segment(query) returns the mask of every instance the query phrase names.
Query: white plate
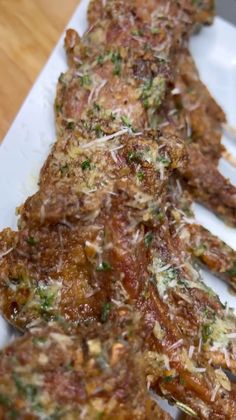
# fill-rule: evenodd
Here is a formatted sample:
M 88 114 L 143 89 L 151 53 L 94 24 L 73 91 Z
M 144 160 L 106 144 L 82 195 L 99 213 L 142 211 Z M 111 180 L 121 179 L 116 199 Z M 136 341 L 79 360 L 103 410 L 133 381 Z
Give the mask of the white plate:
M 37 180 L 40 168 L 47 156 L 50 148 L 55 139 L 53 105 L 57 80 L 61 72 L 65 71 L 67 67 L 63 46 L 63 35 L 24 103 L 0 148 L 0 229 L 9 226 L 15 229 L 16 223 L 15 208 L 37 189 Z M 236 40 L 236 28 L 220 18 L 216 18 L 213 26 L 203 29 L 200 34 L 191 39 L 191 50 L 197 63 L 202 79 L 207 85 L 213 95 L 225 110 L 230 124 L 236 127 Z M 197 205 L 195 205 L 197 220 L 223 239 L 236 250 L 236 229 L 232 229 L 226 226 L 210 212 Z M 228 301 L 230 306 L 236 308 L 236 297 L 229 294 L 225 284 L 211 275 L 204 272 L 203 274 L 206 281 L 219 295 L 223 302 Z M 82 34 L 86 28 L 86 12 L 89 0 L 83 0 L 68 25 L 76 29 Z M 10 331 L 5 321 L 0 316 L 0 346 L 4 346 L 10 340 Z M 226 162 L 222 161 L 219 168 L 236 186 L 236 170 L 229 166 Z M 236 158 L 236 141 L 224 139 L 224 143 Z

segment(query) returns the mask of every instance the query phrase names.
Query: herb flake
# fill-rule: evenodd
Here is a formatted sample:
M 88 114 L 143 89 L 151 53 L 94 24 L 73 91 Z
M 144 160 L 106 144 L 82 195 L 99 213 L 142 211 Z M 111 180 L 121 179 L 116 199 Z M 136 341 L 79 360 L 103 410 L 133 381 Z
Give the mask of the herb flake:
M 91 165 L 89 160 L 86 160 L 81 163 L 81 167 L 83 171 L 88 170 L 92 169 L 91 168 Z
M 119 76 L 121 74 L 122 64 L 122 58 L 119 52 L 113 52 L 111 56 L 111 60 L 114 65 L 113 74 Z
M 202 326 L 202 335 L 203 343 L 206 343 L 211 335 L 212 333 L 212 326 L 208 324 L 206 324 Z
M 80 81 L 81 86 L 82 86 L 86 88 L 90 88 L 91 84 L 92 84 L 92 80 L 89 74 L 83 74 L 85 75 L 81 76 Z
M 104 323 L 108 321 L 111 309 L 112 306 L 110 302 L 105 303 L 102 307 L 101 318 L 101 322 Z
M 103 261 L 103 262 L 99 264 L 96 268 L 96 271 L 101 272 L 106 271 L 110 271 L 112 270 L 112 266 L 107 262 Z
M 146 247 L 149 248 L 151 245 L 153 241 L 154 237 L 153 233 L 152 232 L 148 232 L 145 236 L 144 241 Z
M 27 239 L 27 241 L 28 245 L 33 246 L 35 246 L 37 244 L 37 240 L 32 236 L 29 236 Z

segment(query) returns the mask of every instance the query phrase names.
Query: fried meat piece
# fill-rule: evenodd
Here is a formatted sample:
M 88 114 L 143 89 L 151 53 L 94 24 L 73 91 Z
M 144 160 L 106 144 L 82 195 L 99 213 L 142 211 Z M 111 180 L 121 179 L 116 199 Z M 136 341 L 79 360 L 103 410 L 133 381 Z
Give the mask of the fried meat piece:
M 102 302 L 106 301 L 107 291 L 105 285 L 101 285 L 98 280 L 93 283 L 90 271 L 90 265 L 86 255 L 85 240 L 82 229 L 74 228 L 72 233 L 70 228 L 59 224 L 54 227 L 43 227 L 39 229 L 25 229 L 19 232 L 12 232 L 7 229 L 1 233 L 1 244 L 4 249 L 13 250 L 8 254 L 8 258 L 4 257 L 1 262 L 1 311 L 8 321 L 20 329 L 24 329 L 39 323 L 44 320 L 54 319 L 59 316 L 79 321 L 98 319 L 101 313 Z M 95 231 L 86 236 L 87 240 L 99 231 Z
M 215 4 L 214 0 L 204 0 L 199 4 L 195 4 L 194 2 L 187 0 L 178 0 L 176 3 L 180 10 L 187 10 L 191 13 L 192 17 L 192 26 L 195 27 L 195 25 L 204 24 L 211 24 L 215 15 Z M 90 0 L 88 11 L 88 20 L 90 27 L 100 19 L 103 18 L 106 11 L 106 6 L 109 1 L 98 0 Z M 162 0 L 148 0 L 145 5 L 143 9 L 141 0 L 136 0 L 136 7 L 142 14 L 142 18 L 147 15 L 150 20 L 150 14 L 154 12 L 161 6 L 165 6 L 165 2 Z M 167 5 L 165 12 L 168 13 L 170 5 Z
M 186 265 L 179 269 L 180 262 L 174 249 L 178 249 L 178 241 L 172 244 L 164 211 L 165 203 L 161 194 L 160 186 L 164 184 L 168 178 L 168 172 L 166 167 L 163 175 L 148 177 L 144 185 L 136 178 L 137 169 L 148 170 L 149 175 L 152 165 L 145 165 L 146 160 L 141 159 L 143 151 L 147 151 L 143 136 L 139 148 L 138 137 L 124 137 L 124 144 L 115 145 L 115 149 L 126 143 L 128 148 L 133 144 L 139 154 L 129 154 L 134 152 L 133 148 L 126 150 L 121 149 L 117 157 L 118 163 L 123 156 L 129 163 L 131 175 L 123 186 L 124 193 L 113 197 L 107 193 L 107 183 L 101 184 L 97 199 L 101 203 L 105 202 L 105 215 L 101 216 L 92 212 L 92 220 L 89 216 L 88 207 L 84 215 L 80 228 L 84 227 L 85 232 L 91 232 L 94 225 L 99 227 L 96 237 L 87 242 L 83 237 L 85 251 L 95 277 L 91 284 L 104 290 L 107 283 L 111 294 L 109 301 L 134 302 L 137 308 L 141 308 L 146 320 L 146 326 L 147 334 L 152 334 L 156 324 L 160 322 L 166 337 L 150 343 L 150 350 L 153 346 L 163 355 L 170 356 L 169 365 L 176 380 L 183 374 L 188 378 L 195 376 L 194 369 L 204 366 L 204 355 L 200 360 L 192 358 L 188 361 L 188 346 L 193 346 L 199 347 L 199 333 L 209 319 L 205 317 L 205 307 L 209 307 L 210 318 L 214 307 L 218 312 L 222 309 L 220 303 L 212 297 L 207 288 L 193 276 L 191 265 Z M 67 234 L 73 238 L 80 238 L 81 233 L 73 230 L 78 221 L 73 214 L 68 195 L 67 200 L 69 208 L 69 219 L 65 214 L 57 213 L 58 220 L 46 216 L 51 214 L 47 209 L 51 207 L 50 199 L 54 202 L 52 191 L 56 191 L 57 177 L 53 178 L 58 171 L 53 172 L 56 167 L 57 157 L 62 155 L 55 153 L 51 157 L 53 164 L 46 167 L 52 168 L 50 177 L 53 188 L 48 192 L 46 203 L 46 209 L 43 213 L 44 217 L 40 220 L 41 209 L 43 201 L 38 201 L 38 194 L 28 201 L 22 212 L 22 224 L 24 228 L 19 234 L 23 234 L 28 223 L 33 227 L 41 222 L 41 229 L 49 228 L 48 234 L 52 237 L 50 224 L 63 225 L 63 229 L 69 229 Z M 39 322 L 41 315 L 41 307 L 52 303 L 52 292 L 46 282 L 38 285 L 42 292 L 39 296 L 38 306 Z M 8 270 L 14 268 L 14 257 L 19 262 L 18 249 L 10 251 L 10 242 L 6 242 L 4 250 L 3 264 Z M 189 303 L 191 308 L 196 304 L 196 322 L 195 333 L 188 326 L 185 315 L 186 301 L 191 299 Z M 29 299 L 29 305 L 23 306 L 24 311 L 14 312 L 11 321 L 17 324 L 21 321 L 21 312 L 31 320 L 35 299 Z M 38 257 L 42 258 L 43 244 L 40 252 L 36 249 L 32 251 L 33 246 L 37 246 L 37 235 L 28 231 L 26 245 L 29 252 L 35 252 L 36 262 Z M 92 158 L 98 159 L 97 165 L 102 164 L 100 144 L 95 141 L 88 157 L 92 167 L 93 163 Z M 175 313 L 180 304 L 177 299 L 172 297 L 172 292 L 178 292 L 183 298 L 184 304 L 182 314 Z M 87 171 L 84 179 L 85 183 L 75 183 L 75 177 L 71 175 L 72 185 L 83 190 L 91 174 Z M 160 142 L 160 153 L 171 153 L 170 140 Z M 230 333 L 234 327 L 234 319 L 224 326 L 223 337 Z M 197 369 L 195 381 L 201 381 L 202 390 L 206 390 L 207 383 Z M 84 162 L 83 147 L 80 154 L 77 146 L 79 158 L 71 168 L 80 168 L 79 163 Z M 182 401 L 193 404 L 192 400 L 199 394 L 194 390 L 187 398 L 183 396 Z M 212 370 L 211 375 L 211 385 L 208 395 L 212 394 L 216 379 Z M 158 141 L 154 143 L 152 148 L 152 142 L 148 139 L 149 151 L 157 152 Z M 2 291 L 8 293 L 7 282 L 7 272 L 2 270 L 5 276 Z M 28 286 L 34 294 L 37 289 L 37 282 L 33 283 L 27 282 Z M 16 290 L 19 286 L 19 297 L 23 294 L 20 286 L 14 285 L 15 291 L 9 298 L 16 296 Z M 182 155 L 179 147 L 179 157 L 174 162 L 174 166 L 181 163 Z M 221 412 L 221 393 L 218 403 L 214 402 L 214 406 Z M 203 410 L 194 402 L 194 409 L 201 414 Z M 23 266 L 32 270 L 33 265 L 31 261 L 25 265 L 23 261 Z M 207 401 L 208 411 L 213 409 L 209 397 Z M 107 154 L 106 164 L 108 168 L 112 169 L 110 161 Z M 103 212 L 100 204 L 96 201 L 95 208 Z M 94 300 L 89 307 L 89 294 L 87 307 L 94 309 Z M 165 380 L 163 386 L 158 385 L 158 389 L 165 390 Z M 173 393 L 171 397 L 179 399 L 179 394 Z M 156 191 L 159 193 L 161 201 L 158 203 Z M 77 292 L 73 290 L 73 299 L 77 297 Z M 168 370 L 164 363 L 164 376 Z M 176 365 L 176 358 L 183 361 Z M 170 171 L 172 163 L 169 155 L 169 162 Z M 174 324 L 178 318 L 179 328 Z M 91 207 L 91 196 L 87 204 Z M 209 343 L 207 338 L 205 345 L 209 348 Z M 115 172 L 114 168 L 111 172 L 114 178 Z M 114 188 L 114 194 L 118 194 L 118 190 Z M 71 299 L 71 309 L 75 304 Z M 176 342 L 180 345 L 176 352 Z M 100 226 L 103 217 L 104 227 Z M 104 144 L 101 152 L 104 156 Z M 231 393 L 226 397 L 232 399 Z M 122 181 L 119 187 L 122 192 Z M 156 174 L 156 166 L 152 169 Z M 66 182 L 70 183 L 69 175 Z M 72 297 L 69 293 L 68 302 Z M 44 188 L 49 188 L 47 182 Z M 83 278 L 78 285 L 83 284 Z M 65 288 L 65 295 L 69 289 Z M 200 287 L 201 293 L 197 292 Z M 225 360 L 223 355 L 223 366 Z M 22 242 L 19 251 L 21 252 Z M 217 348 L 217 358 L 219 353 Z
M 144 244 L 137 239 L 138 244 L 130 250 L 129 241 L 124 237 L 125 227 L 125 220 L 119 217 L 116 221 L 112 220 L 107 227 L 110 237 L 114 245 L 108 258 L 115 271 L 123 273 L 123 284 L 125 291 L 142 313 L 145 323 L 146 341 L 149 345 L 148 359 L 150 364 L 149 378 L 151 387 L 166 398 L 180 406 L 183 405 L 201 418 L 207 418 L 211 415 L 221 418 L 232 418 L 235 414 L 235 401 L 234 386 L 225 378 L 229 386 L 228 391 L 222 390 L 218 377 L 222 372 L 220 366 L 225 367 L 233 371 L 235 367 L 234 352 L 234 340 L 230 339 L 230 331 L 235 331 L 235 319 L 232 312 L 227 312 L 213 292 L 200 281 L 199 275 L 192 265 L 186 261 L 186 255 L 182 250 L 179 238 L 172 241 L 172 232 L 168 234 L 168 228 L 166 224 L 162 225 L 158 235 L 154 229 L 147 231 Z M 145 248 L 149 249 L 145 256 Z M 135 263 L 135 255 L 139 264 Z M 158 372 L 162 372 L 162 380 L 160 376 Z
M 171 213 L 170 223 L 178 226 L 174 229 L 177 229 L 182 241 L 186 245 L 186 249 L 190 251 L 200 265 L 203 265 L 218 277 L 224 280 L 235 290 L 235 271 L 236 251 L 229 246 L 216 236 L 202 226 L 196 223 L 193 212 L 191 208 L 192 202 L 190 194 L 185 190 L 183 190 L 179 180 L 172 178 L 169 187 L 171 206 L 170 215 Z
M 140 311 L 144 320 L 143 332 L 146 345 L 145 359 L 148 366 L 147 371 L 150 385 L 161 394 L 169 397 L 172 402 L 177 400 L 177 405 L 193 411 L 199 414 L 201 418 L 206 418 L 210 414 L 217 414 L 221 418 L 232 418 L 235 414 L 233 390 L 229 382 L 225 385 L 228 389 L 223 388 L 218 377 L 222 373 L 217 373 L 204 362 L 204 351 L 198 352 L 200 340 L 194 347 L 193 341 L 187 340 L 181 331 L 187 331 L 182 318 L 179 314 L 177 325 L 173 310 L 168 296 L 173 284 L 170 284 L 165 293 L 167 297 L 163 299 L 157 292 L 157 287 L 161 291 L 167 280 L 166 275 L 170 276 L 171 282 L 178 281 L 177 276 L 173 279 L 174 272 L 165 266 L 160 270 L 150 267 L 148 273 L 152 272 L 152 282 L 149 278 L 150 274 L 146 273 L 145 254 L 146 245 L 150 244 L 150 231 L 146 238 L 145 245 L 139 242 L 130 250 L 130 242 L 127 238 L 128 234 L 124 235 L 127 230 L 124 225 L 125 221 L 118 214 L 118 219 L 112 219 L 107 227 L 107 235 L 114 245 L 106 257 L 106 265 L 102 264 L 102 269 L 112 267 L 113 275 L 112 282 L 117 284 L 122 277 L 123 290 L 120 296 L 105 302 L 101 314 L 101 321 L 105 318 L 107 309 L 112 305 L 122 305 L 122 300 L 127 304 L 133 302 Z M 181 285 L 179 290 L 180 295 L 188 297 L 197 295 L 193 288 L 187 293 Z M 208 345 L 208 331 L 206 327 L 201 331 L 205 341 L 202 346 Z M 203 314 L 206 307 L 206 301 L 200 300 L 198 304 L 202 304 Z M 107 274 L 100 272 L 101 277 L 106 280 Z M 165 257 L 167 250 L 162 246 L 162 252 Z M 212 339 L 218 340 L 218 335 L 212 334 Z M 217 395 L 213 392 L 217 386 Z M 219 333 L 216 325 L 215 334 Z M 198 313 L 200 309 L 195 302 Z M 153 252 L 154 245 L 149 252 Z M 179 291 L 176 287 L 172 290 Z M 220 305 L 215 309 L 220 310 Z M 154 238 L 154 242 L 158 240 Z
M 191 193 L 193 199 L 207 207 L 227 223 L 234 227 L 236 223 L 236 188 L 221 174 L 217 168 L 217 162 L 220 156 L 218 152 L 214 155 L 209 153 L 210 148 L 202 136 L 203 144 L 199 141 L 194 141 L 194 133 L 192 129 L 189 113 L 182 108 L 178 111 L 176 108 L 176 101 L 169 97 L 168 100 L 168 106 L 169 112 L 166 114 L 172 117 L 167 120 L 165 116 L 163 119 L 163 133 L 170 134 L 177 131 L 178 135 L 186 140 L 186 148 L 188 157 L 187 161 L 187 165 L 180 170 L 179 177 L 184 183 L 183 187 Z M 210 116 L 205 120 L 209 122 Z
M 189 142 L 197 143 L 203 155 L 208 157 L 209 161 L 217 165 L 224 149 L 224 148 L 221 144 L 222 128 L 222 124 L 226 122 L 226 118 L 223 111 L 210 94 L 207 88 L 201 81 L 195 64 L 187 48 L 183 49 L 178 59 L 178 70 L 176 83 L 176 87 L 179 92 L 180 100 L 183 107 L 188 125 L 188 134 Z
M 158 127 L 157 111 L 163 106 L 167 94 L 173 83 L 172 69 L 168 62 L 181 37 L 186 38 L 193 23 L 189 2 L 181 12 L 182 20 L 176 31 L 174 25 L 179 4 L 170 2 L 168 19 L 159 18 L 166 10 L 166 3 L 155 10 L 155 2 L 149 1 L 146 14 L 139 2 L 113 1 L 108 2 L 104 18 L 87 33 L 81 42 L 74 31 L 68 32 L 66 43 L 70 64 L 70 70 L 60 78 L 56 103 L 58 139 L 41 173 L 39 191 L 20 208 L 20 229 L 19 233 L 3 232 L 1 240 L 2 255 L 0 268 L 1 308 L 12 323 L 23 329 L 41 322 L 46 312 L 47 320 L 60 318 L 82 323 L 103 319 L 103 304 L 130 305 L 141 313 L 144 324 L 142 328 L 146 344 L 145 357 L 150 387 L 189 412 L 202 418 L 234 419 L 236 415 L 235 389 L 219 367 L 225 367 L 234 372 L 236 368 L 235 345 L 230 336 L 235 330 L 235 318 L 231 312 L 226 314 L 217 296 L 205 286 L 193 262 L 192 256 L 178 234 L 177 226 L 170 224 L 171 203 L 169 199 L 168 188 L 171 174 L 185 164 L 184 144 L 174 135 L 148 129 Z M 150 9 L 155 11 L 152 32 L 148 23 Z M 144 46 L 139 34 L 141 29 L 148 44 Z M 50 288 L 61 285 L 60 293 Z M 161 56 L 157 46 L 162 41 Z M 155 34 L 156 23 L 160 30 Z
M 212 323 L 216 309 L 221 317 L 222 306 L 218 300 L 204 285 L 195 269 L 191 267 L 190 254 L 176 255 L 176 249 L 180 249 L 180 244 L 168 234 L 168 221 L 165 216 L 166 203 L 162 192 L 171 170 L 182 163 L 181 142 L 178 148 L 171 147 L 171 138 L 166 139 L 160 136 L 158 141 L 152 140 L 150 132 L 146 140 L 143 135 L 120 135 L 108 141 L 91 139 L 87 144 L 80 133 L 76 130 L 69 140 L 66 135 L 66 145 L 61 140 L 57 143 L 42 172 L 41 191 L 27 201 L 21 212 L 23 229 L 19 233 L 19 244 L 5 243 L 3 252 L 7 252 L 2 261 L 1 279 L 3 310 L 8 319 L 23 329 L 33 322 L 40 322 L 42 317 L 66 316 L 74 320 L 99 319 L 102 303 L 111 295 L 116 299 L 110 283 L 119 284 L 122 275 L 122 286 L 128 287 L 131 299 L 137 299 L 140 290 L 151 275 L 157 283 L 157 291 L 169 306 L 168 311 L 175 313 L 183 334 L 191 339 L 194 346 L 199 340 L 199 334 L 207 323 Z M 179 300 L 172 294 L 177 286 L 184 304 L 197 307 L 191 323 L 185 319 L 185 313 L 178 310 Z M 130 255 L 129 266 L 132 260 L 132 276 L 116 263 L 127 253 L 129 248 L 135 253 L 135 241 L 140 242 L 136 252 L 136 258 Z M 232 333 L 235 327 L 234 320 L 230 318 L 225 324 L 222 334 L 226 335 Z M 67 173 L 62 175 L 60 169 L 64 147 Z M 145 256 L 143 277 L 139 278 L 140 262 Z M 123 220 L 120 233 L 112 233 L 116 224 Z M 57 244 L 52 250 L 52 243 L 44 249 L 47 236 Z M 151 242 L 152 234 L 156 239 L 149 250 L 145 243 Z M 110 152 L 110 147 L 116 150 L 115 162 Z M 210 318 L 205 316 L 205 306 L 209 307 Z M 174 282 L 166 282 L 170 272 Z M 90 168 L 83 169 L 84 162 L 89 162 Z M 60 190 L 67 192 L 65 201 Z M 110 255 L 109 246 L 113 251 L 115 258 Z M 224 346 L 217 349 L 217 353 L 224 350 Z M 72 198 L 77 205 L 71 206 Z M 158 159 L 158 144 L 161 152 Z M 161 237 L 162 248 L 158 248 Z M 60 246 L 66 250 L 60 253 Z M 79 146 L 77 138 L 82 138 Z M 155 175 L 159 168 L 159 178 Z M 102 279 L 106 272 L 106 282 Z M 121 245 L 126 243 L 124 251 Z M 174 145 L 178 144 L 173 137 Z M 232 369 L 235 362 L 232 358 Z M 91 186 L 91 178 L 95 184 Z M 22 275 L 22 265 L 25 271 Z M 163 275 L 158 275 L 160 269 Z M 222 362 L 225 367 L 225 357 Z M 60 259 L 55 267 L 59 255 Z
M 0 241 L 2 253 L 0 264 L 1 309 L 5 317 L 16 326 L 23 329 L 45 317 L 49 319 L 62 316 L 75 321 L 99 318 L 102 304 L 111 293 L 111 286 L 114 273 L 111 267 L 107 265 L 106 252 L 112 245 L 107 232 L 107 222 L 115 217 L 128 216 L 129 230 L 129 240 L 133 241 L 132 236 L 145 220 L 154 226 L 160 224 L 161 216 L 164 212 L 165 185 L 168 179 L 168 173 L 177 166 L 183 164 L 184 154 L 183 145 L 174 138 L 165 138 L 151 131 L 138 135 L 125 133 L 104 139 L 94 140 L 96 133 L 92 134 L 90 140 L 88 130 L 76 131 L 65 136 L 66 140 L 57 142 L 42 171 L 39 192 L 27 200 L 21 211 L 21 231 L 13 232 L 9 229 L 2 232 Z M 105 273 L 106 281 L 100 276 Z M 79 135 L 81 140 L 78 145 Z
M 52 324 L 35 328 L 11 344 L 1 352 L 0 371 L 1 378 L 0 385 L 0 417 L 4 420 L 15 418 L 19 419 L 39 419 L 44 418 L 97 420 L 98 418 L 124 420 L 133 418 L 143 420 L 155 419 L 167 420 L 171 417 L 160 408 L 153 400 L 147 389 L 145 373 L 145 360 L 143 356 L 142 330 L 140 330 L 140 317 L 125 308 L 121 308 L 113 313 L 109 313 L 109 305 L 104 310 L 104 319 L 111 317 L 112 321 L 101 324 L 94 323 L 88 326 L 80 326 L 76 328 L 63 324 Z
M 189 156 L 189 162 L 186 168 L 181 173 L 192 196 L 196 201 L 204 205 L 215 213 L 228 224 L 232 226 L 236 226 L 236 187 L 231 184 L 218 170 L 215 166 L 199 149 L 198 145 L 193 144 L 188 148 Z
M 206 229 L 199 225 L 193 224 L 189 226 L 189 244 L 190 248 L 195 256 L 209 269 L 216 275 L 227 281 L 232 288 L 232 289 L 236 290 L 236 251 L 234 250 L 217 237 L 213 235 Z
M 176 131 L 186 140 L 189 157 L 189 164 L 186 170 L 183 169 L 181 173 L 186 181 L 186 186 L 193 195 L 193 198 L 209 208 L 231 225 L 235 226 L 235 218 L 236 204 L 234 198 L 236 189 L 219 173 L 216 166 L 223 150 L 221 143 L 221 127 L 225 119 L 223 112 L 210 95 L 207 89 L 200 80 L 194 63 L 185 45 L 194 24 L 198 19 L 194 13 L 195 8 L 190 12 L 191 8 L 188 2 L 181 2 L 181 7 L 187 15 L 179 17 L 179 23 L 175 31 L 174 20 L 176 16 L 175 5 L 169 1 L 168 18 L 162 22 L 158 22 L 158 12 L 166 13 L 163 3 L 149 1 L 147 9 L 150 13 L 146 15 L 144 11 L 141 17 L 150 27 L 150 16 L 152 16 L 152 27 L 156 24 L 159 29 L 157 35 L 152 36 L 151 44 L 153 49 L 153 54 L 157 55 L 155 49 L 159 47 L 158 57 L 169 61 L 167 67 L 170 77 L 166 78 L 166 71 L 161 72 L 165 82 L 165 95 L 161 97 L 162 107 L 156 115 L 154 108 L 148 111 L 148 123 L 155 127 L 165 126 L 166 131 L 170 123 L 170 129 Z M 106 41 L 108 46 L 111 39 L 117 45 L 126 45 L 128 41 L 136 49 L 135 41 L 140 43 L 139 51 L 143 45 L 143 39 L 147 37 L 147 31 L 143 32 L 139 29 L 140 23 L 135 28 L 135 35 L 130 38 L 129 29 L 114 39 L 109 31 L 103 29 L 102 36 L 100 24 L 96 23 L 91 31 L 91 39 L 101 40 L 99 45 Z M 220 183 L 222 191 L 220 195 L 215 193 L 215 178 Z M 150 63 L 144 67 L 144 59 L 142 65 L 146 72 L 141 74 L 148 77 L 147 68 L 150 68 Z M 174 98 L 167 94 L 171 87 L 173 92 L 179 91 L 179 95 L 174 94 Z M 90 12 L 96 15 L 99 11 L 91 6 Z M 203 7 L 204 11 L 208 6 L 211 11 L 211 4 L 207 2 Z M 78 49 L 75 48 L 74 60 L 78 59 Z M 110 89 L 108 85 L 104 93 L 108 97 Z M 164 36 L 168 33 L 171 44 Z M 206 162 L 209 169 L 206 179 Z M 107 10 L 103 9 L 104 21 Z M 104 39 L 104 32 L 110 35 Z M 179 43 L 179 37 L 182 37 L 182 44 Z M 159 87 L 156 85 L 156 92 L 159 93 Z M 145 123 L 139 117 L 140 122 Z M 169 25 L 167 30 L 166 25 Z

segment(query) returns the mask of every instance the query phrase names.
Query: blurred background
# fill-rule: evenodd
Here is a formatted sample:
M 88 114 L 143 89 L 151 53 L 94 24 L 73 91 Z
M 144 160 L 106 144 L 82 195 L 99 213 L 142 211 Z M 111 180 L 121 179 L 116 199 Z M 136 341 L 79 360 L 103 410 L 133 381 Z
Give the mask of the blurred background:
M 0 109 L 0 143 L 6 133 L 29 90 L 49 56 L 80 0 L 0 0 L 0 37 L 1 41 L 0 48 L 0 98 L 1 102 Z
M 0 141 L 2 140 L 29 90 L 46 61 L 56 43 L 63 31 L 73 12 L 80 1 L 78 0 L 0 0 L 0 37 L 1 41 L 0 48 L 0 96 L 1 100 L 0 113 Z M 236 0 L 216 0 L 218 14 L 236 24 Z
M 216 0 L 217 13 L 224 18 L 228 20 L 236 25 L 236 0 Z

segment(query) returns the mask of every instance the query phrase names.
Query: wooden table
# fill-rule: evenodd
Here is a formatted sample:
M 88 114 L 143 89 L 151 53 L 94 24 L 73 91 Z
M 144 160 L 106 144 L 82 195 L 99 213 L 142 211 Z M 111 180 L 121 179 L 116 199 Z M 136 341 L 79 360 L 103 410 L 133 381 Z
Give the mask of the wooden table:
M 0 142 L 6 133 L 29 90 L 46 61 L 76 7 L 79 3 L 79 0 L 0 0 L 0 37 L 1 41 L 0 48 L 0 98 L 1 102 L 0 109 Z

